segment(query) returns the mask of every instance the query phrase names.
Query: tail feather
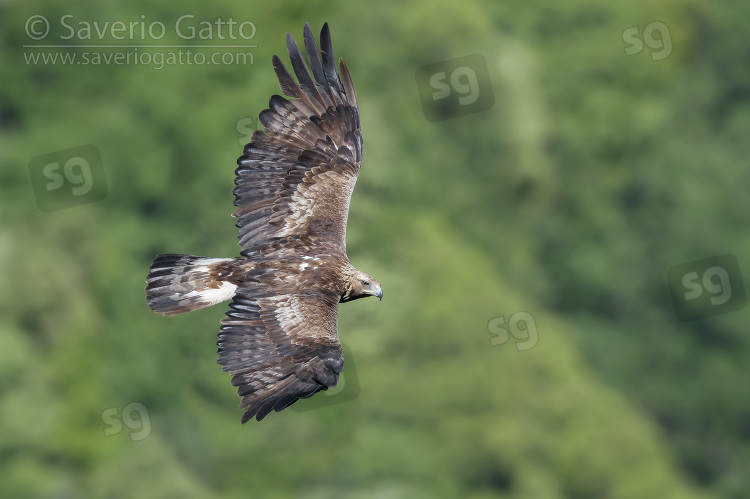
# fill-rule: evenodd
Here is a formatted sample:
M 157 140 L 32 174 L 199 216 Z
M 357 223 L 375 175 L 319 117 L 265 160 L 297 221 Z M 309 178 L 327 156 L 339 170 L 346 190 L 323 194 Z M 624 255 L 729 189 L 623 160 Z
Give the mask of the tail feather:
M 221 258 L 211 258 L 177 254 L 164 254 L 156 257 L 151 265 L 147 279 L 146 293 L 149 308 L 155 312 L 168 316 L 185 313 L 229 300 L 234 296 L 239 284 L 239 260 L 245 263 L 245 259 Z

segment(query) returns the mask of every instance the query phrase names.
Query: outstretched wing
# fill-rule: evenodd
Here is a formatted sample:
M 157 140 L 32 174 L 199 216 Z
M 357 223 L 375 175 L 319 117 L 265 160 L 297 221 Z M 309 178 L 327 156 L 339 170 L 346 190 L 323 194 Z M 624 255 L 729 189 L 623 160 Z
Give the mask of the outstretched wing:
M 251 290 L 242 287 L 230 305 L 230 309 L 223 320 L 220 334 L 218 362 L 224 371 L 232 373 L 232 384 L 238 387 L 238 393 L 242 398 L 240 408 L 247 408 L 242 417 L 242 424 L 254 417 L 260 422 L 271 410 L 280 411 L 301 398 L 306 398 L 320 391 L 336 385 L 344 364 L 342 349 L 337 336 L 337 311 L 339 297 L 333 293 L 317 290 L 292 292 L 288 294 L 274 294 L 274 289 L 261 287 Z
M 334 60 L 329 29 L 326 22 L 320 34 L 321 52 L 307 23 L 304 29 L 304 42 L 312 75 L 292 36 L 287 34 L 287 48 L 298 84 L 275 55 L 273 64 L 283 93 L 293 101 L 274 94 L 268 108 L 258 116 L 266 131 L 255 131 L 238 162 L 234 189 L 237 221 L 242 256 L 253 257 L 274 253 L 277 257 L 292 253 L 314 249 L 345 254 L 345 233 L 349 202 L 359 171 L 362 157 L 362 141 L 357 100 L 352 81 L 344 62 L 340 59 L 338 73 Z

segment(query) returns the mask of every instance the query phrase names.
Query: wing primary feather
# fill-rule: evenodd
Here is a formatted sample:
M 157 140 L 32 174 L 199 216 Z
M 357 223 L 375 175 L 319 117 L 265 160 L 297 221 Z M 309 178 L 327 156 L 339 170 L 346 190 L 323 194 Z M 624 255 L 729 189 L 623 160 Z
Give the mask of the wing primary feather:
M 308 116 L 316 114 L 322 106 L 319 104 L 316 105 L 310 98 L 309 94 L 302 89 L 300 87 L 288 71 L 278 56 L 274 55 L 272 60 L 282 93 L 287 96 L 298 98 L 304 105 L 308 113 Z
M 343 60 L 344 59 L 339 59 L 339 67 L 341 79 L 345 91 L 347 96 L 349 105 L 355 108 L 358 108 L 358 103 L 352 79 L 347 67 Z M 357 124 L 359 128 L 359 124 L 359 118 L 357 115 Z
M 302 98 L 303 93 L 296 81 L 294 79 L 288 71 L 281 60 L 276 54 L 272 58 L 273 66 L 279 81 L 280 87 L 284 95 L 291 97 Z
M 299 82 L 299 86 L 307 93 L 311 96 L 310 100 L 314 106 L 314 111 L 319 115 L 325 113 L 326 109 L 323 98 L 320 94 L 313 80 L 309 70 L 299 49 L 292 35 L 288 32 L 286 38 L 287 49 L 293 68 Z
M 321 95 L 324 100 L 324 105 L 328 108 L 335 105 L 332 99 L 330 87 L 324 73 L 321 57 L 309 24 L 305 22 L 304 33 L 304 40 L 305 48 L 312 72 Z
M 327 22 L 322 27 L 320 38 L 322 61 L 324 74 L 327 81 L 335 104 L 340 105 L 345 102 L 342 95 L 343 91 L 339 80 L 339 76 L 336 67 L 329 27 Z

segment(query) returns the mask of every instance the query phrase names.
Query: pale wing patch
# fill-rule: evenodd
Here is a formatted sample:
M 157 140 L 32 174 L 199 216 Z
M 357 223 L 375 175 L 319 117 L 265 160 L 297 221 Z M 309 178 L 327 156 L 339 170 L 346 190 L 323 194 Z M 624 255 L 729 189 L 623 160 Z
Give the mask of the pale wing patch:
M 278 236 L 285 236 L 301 232 L 301 228 L 306 229 L 310 222 L 318 213 L 325 218 L 327 222 L 334 222 L 343 231 L 340 237 L 344 236 L 345 232 L 350 198 L 357 178 L 337 171 L 331 170 L 317 175 L 311 183 L 310 178 L 299 184 L 292 198 L 292 213 L 285 218 L 285 226 L 278 232 Z
M 208 303 L 212 305 L 226 301 L 234 297 L 238 288 L 238 286 L 230 282 L 224 281 L 219 288 L 207 288 L 200 290 L 195 290 L 183 296 L 187 298 L 191 298 L 195 297 L 200 298 L 200 301 Z
M 338 344 L 337 326 L 337 307 L 331 307 L 316 298 L 307 298 L 296 295 L 282 295 L 261 299 L 257 302 L 264 308 L 272 309 L 275 318 L 282 330 L 291 338 L 291 342 L 295 344 L 305 344 L 313 339 L 316 343 L 334 345 Z M 314 317 L 316 321 L 310 321 Z

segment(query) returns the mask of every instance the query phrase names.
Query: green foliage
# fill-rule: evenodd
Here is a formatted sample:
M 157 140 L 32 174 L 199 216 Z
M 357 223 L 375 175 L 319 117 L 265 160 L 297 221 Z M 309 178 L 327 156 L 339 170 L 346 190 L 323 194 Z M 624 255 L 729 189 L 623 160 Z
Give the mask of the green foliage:
M 750 209 L 747 130 L 750 126 L 750 78 L 744 20 L 750 8 L 741 2 L 491 2 L 332 2 L 99 3 L 85 0 L 72 5 L 0 1 L 0 497 L 11 497 L 548 498 L 742 498 L 750 488 L 750 399 L 742 382 L 748 375 L 747 309 L 689 323 L 676 320 L 665 281 L 669 267 L 710 256 L 733 252 L 746 272 L 750 241 L 742 227 Z M 180 252 L 217 257 L 237 255 L 231 193 L 235 160 L 241 153 L 238 120 L 257 116 L 277 90 L 270 55 L 285 53 L 284 34 L 289 30 L 299 39 L 305 20 L 317 31 L 325 20 L 331 24 L 335 53 L 346 60 L 359 91 L 366 155 L 349 217 L 348 252 L 354 265 L 378 278 L 385 291 L 384 301 L 364 300 L 341 306 L 339 335 L 355 354 L 361 395 L 354 401 L 307 412 L 288 410 L 242 427 L 229 377 L 216 364 L 216 334 L 224 305 L 166 319 L 148 311 L 143 291 L 148 264 L 157 253 Z M 201 20 L 232 19 L 256 24 L 252 65 L 27 65 L 26 19 L 41 14 L 54 23 L 50 37 L 60 36 L 59 18 L 70 13 L 76 21 L 160 21 L 169 27 L 184 13 Z M 489 111 L 434 123 L 424 119 L 414 75 L 420 66 L 475 53 L 487 59 L 496 102 Z M 102 201 L 48 213 L 38 210 L 27 167 L 31 157 L 91 143 L 100 150 L 110 194 Z M 540 337 L 537 347 L 520 352 L 513 341 L 492 348 L 487 322 L 521 311 L 532 313 Z M 671 57 L 652 62 L 649 49 L 626 57 L 622 31 L 654 21 L 666 23 L 673 47 Z M 129 428 L 107 437 L 104 411 L 136 402 L 147 408 L 151 433 L 136 442 Z M 171 31 L 160 43 L 189 45 Z M 50 50 L 81 54 L 84 48 Z

